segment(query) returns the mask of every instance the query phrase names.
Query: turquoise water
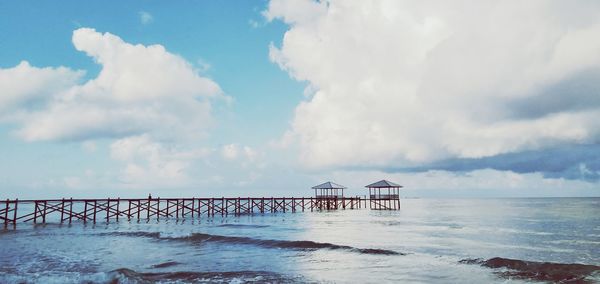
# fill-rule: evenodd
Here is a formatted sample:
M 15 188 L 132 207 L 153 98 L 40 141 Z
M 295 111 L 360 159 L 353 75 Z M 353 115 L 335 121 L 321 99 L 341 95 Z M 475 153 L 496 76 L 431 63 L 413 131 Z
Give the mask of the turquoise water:
M 507 259 L 523 260 L 530 264 L 540 262 L 567 264 L 558 267 L 576 275 L 580 281 L 597 282 L 600 278 L 600 198 L 549 198 L 545 199 L 470 199 L 454 200 L 412 199 L 402 200 L 402 211 L 347 210 L 220 217 L 179 220 L 124 221 L 83 225 L 76 222 L 70 225 L 50 224 L 18 224 L 17 229 L 0 231 L 0 283 L 179 283 L 194 282 L 351 283 L 414 282 L 437 283 L 517 283 L 542 281 L 555 278 L 542 277 L 546 271 L 527 271 L 520 267 L 516 270 Z M 501 258 L 498 267 L 484 261 L 496 257 Z M 546 266 L 529 265 L 527 269 L 542 269 Z M 586 264 L 583 274 L 575 264 Z

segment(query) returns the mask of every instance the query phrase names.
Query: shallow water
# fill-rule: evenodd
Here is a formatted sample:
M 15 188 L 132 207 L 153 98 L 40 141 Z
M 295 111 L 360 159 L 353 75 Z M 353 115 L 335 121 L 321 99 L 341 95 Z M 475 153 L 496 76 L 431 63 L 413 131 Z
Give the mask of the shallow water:
M 18 224 L 17 229 L 0 231 L 0 282 L 63 283 L 142 283 L 223 282 L 227 283 L 256 282 L 377 283 L 388 282 L 483 283 L 503 282 L 516 283 L 538 281 L 578 281 L 597 282 L 600 278 L 600 198 L 566 198 L 562 199 L 478 199 L 448 200 L 414 199 L 402 200 L 402 211 L 347 210 L 316 212 L 269 214 L 235 217 L 176 220 L 124 221 L 92 225 L 75 222 L 71 225 L 48 224 L 42 225 Z M 544 269 L 571 271 L 574 275 L 544 278 Z M 585 264 L 594 266 L 549 266 L 539 262 L 549 262 L 565 264 Z M 525 260 L 524 264 L 505 259 Z M 497 257 L 501 260 L 484 261 Z

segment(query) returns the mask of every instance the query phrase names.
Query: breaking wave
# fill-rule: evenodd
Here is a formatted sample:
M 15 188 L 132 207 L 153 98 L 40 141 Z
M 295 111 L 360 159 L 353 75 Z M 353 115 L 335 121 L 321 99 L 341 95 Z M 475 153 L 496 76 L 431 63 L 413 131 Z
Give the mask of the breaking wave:
M 194 243 L 209 242 L 217 242 L 235 244 L 244 244 L 262 246 L 260 247 L 306 250 L 328 249 L 335 250 L 344 250 L 366 254 L 393 255 L 402 255 L 404 254 L 392 250 L 376 249 L 362 249 L 349 246 L 332 244 L 330 243 L 323 243 L 311 241 L 297 241 L 279 240 L 257 239 L 248 237 L 226 236 L 199 233 L 195 233 L 188 236 L 176 238 L 171 238 L 176 240 L 189 241 Z
M 158 264 L 152 265 L 151 268 L 164 268 L 182 264 L 176 261 L 168 261 L 170 262 L 166 262 Z
M 288 276 L 272 272 L 260 271 L 237 271 L 215 272 L 179 272 L 149 273 L 139 272 L 126 268 L 119 268 L 108 273 L 110 283 L 290 283 L 307 282 L 299 276 Z
M 222 224 L 217 226 L 218 227 L 224 227 L 241 228 L 265 228 L 270 226 L 268 225 L 261 225 L 243 224 Z
M 521 260 L 497 257 L 486 260 L 480 259 L 463 259 L 459 263 L 470 264 L 476 264 L 495 269 L 504 269 L 495 272 L 504 278 L 516 278 L 543 281 L 550 281 L 560 283 L 596 283 L 600 274 L 600 266 L 579 264 L 569 264 L 546 262 L 525 261 Z
M 142 237 L 147 237 L 162 240 L 178 241 L 187 242 L 195 244 L 199 244 L 207 242 L 213 242 L 233 244 L 253 245 L 268 248 L 278 248 L 283 249 L 306 250 L 308 251 L 321 249 L 340 250 L 344 250 L 363 254 L 380 255 L 405 255 L 405 253 L 398 252 L 391 250 L 367 248 L 358 248 L 350 246 L 310 241 L 296 241 L 282 240 L 258 239 L 249 237 L 229 236 L 218 235 L 199 233 L 194 233 L 190 235 L 181 237 L 161 237 L 159 232 L 112 232 L 107 234 L 119 236 Z
M 114 232 L 100 233 L 95 235 L 102 236 L 116 236 L 135 237 L 145 237 L 159 239 L 160 237 L 160 233 L 158 232 L 152 232 L 137 231 L 133 232 Z

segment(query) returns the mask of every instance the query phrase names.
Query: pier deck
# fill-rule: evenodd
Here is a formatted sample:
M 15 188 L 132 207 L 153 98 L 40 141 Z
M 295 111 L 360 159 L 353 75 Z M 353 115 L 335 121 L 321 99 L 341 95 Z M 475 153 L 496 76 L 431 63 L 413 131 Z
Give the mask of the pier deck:
M 109 198 L 105 199 L 75 199 L 15 200 L 0 200 L 0 224 L 4 223 L 4 227 L 13 226 L 20 222 L 44 223 L 49 222 L 70 223 L 74 221 L 91 222 L 106 222 L 124 220 L 145 220 L 165 218 L 194 218 L 263 213 L 290 212 L 299 212 L 321 210 L 357 209 L 366 207 L 366 199 L 359 197 L 337 197 L 327 198 L 305 197 L 273 197 L 267 198 L 263 197 L 229 198 L 224 197 L 220 198 L 156 198 L 134 199 Z

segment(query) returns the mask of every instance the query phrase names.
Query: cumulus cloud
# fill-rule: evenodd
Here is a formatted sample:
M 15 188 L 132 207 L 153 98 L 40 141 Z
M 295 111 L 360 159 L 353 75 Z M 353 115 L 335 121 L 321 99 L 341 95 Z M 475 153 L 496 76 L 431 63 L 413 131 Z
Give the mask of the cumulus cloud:
M 257 151 L 251 147 L 247 146 L 243 146 L 233 143 L 222 146 L 221 150 L 221 154 L 224 159 L 229 160 L 238 160 L 242 159 L 246 162 L 250 163 L 255 162 L 259 155 Z
M 47 101 L 52 99 L 54 94 L 65 91 L 77 83 L 85 72 L 72 70 L 66 67 L 60 67 L 54 68 L 50 67 L 42 68 L 32 67 L 28 61 L 22 61 L 15 67 L 4 69 L 0 69 L 0 90 L 2 90 L 0 97 L 0 117 L 4 116 L 9 112 L 17 108 L 23 108 L 30 109 Z
M 89 28 L 80 28 L 73 32 L 72 41 L 75 48 L 91 57 L 102 68 L 96 77 L 83 82 L 84 72 L 72 70 L 66 67 L 32 67 L 26 60 L 12 68 L 0 69 L 0 121 L 12 123 L 16 128 L 15 135 L 26 141 L 79 141 L 84 151 L 96 152 L 98 139 L 109 139 L 111 158 L 123 166 L 117 174 L 107 173 L 117 179 L 111 186 L 134 188 L 163 186 L 168 188 L 189 185 L 195 181 L 189 174 L 193 164 L 205 158 L 211 151 L 201 145 L 202 138 L 206 136 L 213 123 L 211 104 L 217 99 L 227 100 L 217 83 L 206 77 L 183 58 L 169 52 L 161 45 L 147 45 L 127 43 L 117 36 L 109 33 L 101 33 Z M 69 177 L 69 186 L 85 187 L 84 182 L 92 179 L 88 176 L 77 179 Z
M 222 148 L 222 155 L 225 159 L 232 160 L 236 159 L 239 151 L 237 145 L 233 144 L 227 144 L 229 145 L 224 145 Z
M 189 167 L 193 161 L 207 157 L 212 152 L 208 149 L 200 149 L 186 150 L 171 146 L 171 147 L 152 141 L 148 135 L 141 135 L 124 138 L 117 140 L 110 145 L 110 154 L 113 159 L 120 161 L 124 163 L 124 167 L 119 177 L 120 183 L 126 185 L 136 187 L 175 187 L 189 185 L 195 180 L 189 176 Z
M 282 20 L 290 26 L 280 47 L 271 45 L 270 58 L 297 80 L 306 81 L 313 94 L 296 108 L 290 133 L 300 145 L 303 164 L 311 168 L 364 166 L 385 167 L 392 166 L 411 167 L 448 159 L 474 159 L 502 154 L 543 149 L 569 144 L 593 144 L 600 141 L 600 101 L 597 91 L 600 86 L 600 3 L 593 1 L 570 3 L 555 1 L 455 1 L 451 2 L 395 1 L 290 1 L 272 0 L 265 14 L 268 20 Z
M 211 124 L 211 106 L 208 98 L 223 97 L 219 87 L 214 81 L 202 76 L 184 59 L 169 52 L 161 45 L 136 45 L 125 42 L 117 36 L 107 33 L 101 33 L 89 28 L 82 28 L 74 31 L 72 40 L 76 49 L 85 53 L 94 59 L 102 68 L 98 76 L 82 84 L 73 84 L 81 77 L 81 72 L 73 71 L 66 68 L 36 68 L 24 63 L 0 73 L 0 82 L 14 80 L 16 76 L 27 77 L 27 80 L 19 80 L 19 84 L 15 84 L 8 96 L 2 96 L 3 106 L 16 101 L 24 102 L 42 96 L 47 97 L 45 103 L 24 112 L 20 107 L 17 117 L 22 127 L 17 131 L 17 135 L 27 141 L 54 140 L 85 140 L 97 138 L 117 138 L 148 133 L 158 140 L 200 138 Z M 20 88 L 21 81 L 25 87 Z

